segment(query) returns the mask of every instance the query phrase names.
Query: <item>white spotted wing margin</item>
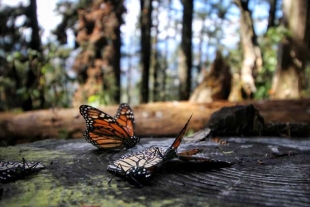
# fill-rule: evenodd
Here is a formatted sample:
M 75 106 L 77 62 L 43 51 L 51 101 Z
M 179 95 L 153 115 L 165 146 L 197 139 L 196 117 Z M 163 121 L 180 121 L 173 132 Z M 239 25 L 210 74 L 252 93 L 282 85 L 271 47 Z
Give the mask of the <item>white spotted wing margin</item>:
M 86 125 L 86 129 L 83 134 L 84 138 L 89 142 L 95 146 L 102 149 L 111 150 L 119 150 L 131 148 L 135 146 L 139 141 L 140 139 L 134 135 L 134 116 L 132 111 L 128 104 L 121 104 L 118 109 L 114 118 L 108 114 L 94 107 L 86 105 L 80 105 L 80 113 L 85 120 Z
M 163 161 L 163 157 L 164 149 L 156 147 L 152 147 L 145 149 L 136 153 L 124 155 L 119 160 L 114 161 L 113 165 L 108 166 L 107 170 L 114 173 L 119 176 L 125 177 L 128 181 L 132 183 L 138 187 L 142 187 L 150 179 L 152 175 L 154 170 L 161 165 Z
M 0 161 L 0 182 L 3 183 L 11 182 L 16 180 L 21 179 L 30 174 L 38 172 L 40 170 L 45 168 L 45 166 L 40 162 L 28 162 L 23 158 L 22 157 L 22 162 L 21 162 L 3 161 L 5 160 Z

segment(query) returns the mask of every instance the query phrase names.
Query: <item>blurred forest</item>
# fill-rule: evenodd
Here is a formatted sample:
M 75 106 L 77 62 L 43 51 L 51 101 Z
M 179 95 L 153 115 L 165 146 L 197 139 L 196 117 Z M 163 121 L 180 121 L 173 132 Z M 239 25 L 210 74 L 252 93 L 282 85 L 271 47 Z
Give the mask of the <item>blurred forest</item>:
M 193 102 L 211 102 L 217 100 L 239 101 L 253 99 L 297 99 L 310 97 L 310 53 L 310 3 L 306 0 L 295 1 L 291 0 L 170 0 L 164 1 L 154 0 L 125 1 L 93 0 L 57 1 L 55 15 L 60 15 L 63 19 L 54 29 L 48 42 L 42 42 L 43 25 L 39 25 L 38 21 L 36 0 L 28 0 L 26 4 L 19 4 L 15 6 L 0 5 L 0 111 L 21 111 L 57 107 L 76 107 L 82 104 L 107 105 L 125 102 L 132 104 L 177 100 L 189 100 Z M 139 14 L 132 32 L 121 29 L 132 20 L 125 18 L 131 7 L 139 7 Z M 74 47 L 68 47 L 68 35 L 70 31 L 74 34 Z

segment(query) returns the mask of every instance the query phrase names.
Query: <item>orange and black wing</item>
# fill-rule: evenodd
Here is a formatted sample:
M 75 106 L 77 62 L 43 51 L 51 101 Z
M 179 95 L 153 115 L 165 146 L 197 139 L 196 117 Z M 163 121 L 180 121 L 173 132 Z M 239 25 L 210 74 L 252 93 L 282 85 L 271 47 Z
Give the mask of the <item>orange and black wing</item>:
M 120 124 L 111 116 L 93 107 L 86 105 L 80 105 L 80 114 L 84 117 L 86 124 L 86 129 L 83 135 L 84 135 L 85 139 L 91 143 L 95 146 L 99 148 L 110 149 L 121 149 L 125 147 L 128 148 L 127 143 L 129 143 L 131 137 L 121 124 Z
M 114 118 L 119 124 L 123 126 L 123 129 L 127 131 L 127 132 L 132 138 L 134 135 L 135 125 L 135 121 L 133 112 L 129 105 L 125 103 L 120 104 L 120 105 Z
M 168 160 L 178 157 L 177 153 L 177 149 L 180 145 L 187 128 L 187 127 L 192 116 L 193 115 L 191 115 L 187 122 L 178 135 L 172 144 L 165 152 L 164 156 L 164 160 Z
M 190 120 L 192 116 L 193 115 L 191 115 L 187 122 L 178 135 L 172 144 L 170 148 L 175 149 L 177 149 L 180 145 L 182 140 L 185 133 Z

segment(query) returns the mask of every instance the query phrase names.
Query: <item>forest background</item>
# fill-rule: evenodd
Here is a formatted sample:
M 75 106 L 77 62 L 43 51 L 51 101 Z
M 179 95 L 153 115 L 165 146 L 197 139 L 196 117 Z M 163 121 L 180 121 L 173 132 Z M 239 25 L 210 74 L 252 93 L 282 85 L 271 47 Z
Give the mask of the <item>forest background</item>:
M 308 98 L 310 89 L 309 76 L 310 19 L 309 17 L 310 5 L 307 0 L 294 1 L 290 0 L 211 0 L 169 0 L 165 1 L 145 0 L 110 1 L 106 0 L 45 1 L 39 0 L 23 0 L 8 5 L 6 1 L 2 1 L 0 7 L 0 111 L 26 111 L 37 109 L 60 107 L 75 107 L 87 103 L 94 106 L 115 104 L 125 102 L 134 105 L 142 103 L 177 100 L 189 100 L 193 102 L 210 102 L 218 100 L 240 101 L 246 99 L 291 99 Z M 45 5 L 46 13 L 41 11 L 39 5 Z

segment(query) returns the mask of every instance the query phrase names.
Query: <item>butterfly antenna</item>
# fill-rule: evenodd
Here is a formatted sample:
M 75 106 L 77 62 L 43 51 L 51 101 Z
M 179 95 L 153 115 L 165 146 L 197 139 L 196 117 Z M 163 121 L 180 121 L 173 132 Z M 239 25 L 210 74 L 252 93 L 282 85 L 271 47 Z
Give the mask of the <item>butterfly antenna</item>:
M 144 147 L 139 141 L 138 144 L 142 146 L 143 147 Z
M 111 181 L 115 178 L 116 174 L 116 172 L 114 172 L 113 177 L 108 181 L 108 185 L 111 186 Z

